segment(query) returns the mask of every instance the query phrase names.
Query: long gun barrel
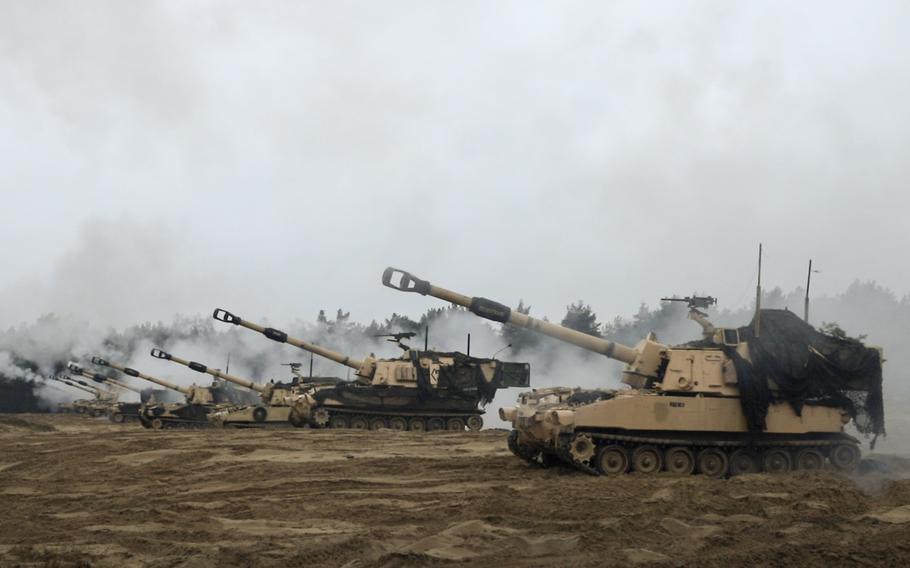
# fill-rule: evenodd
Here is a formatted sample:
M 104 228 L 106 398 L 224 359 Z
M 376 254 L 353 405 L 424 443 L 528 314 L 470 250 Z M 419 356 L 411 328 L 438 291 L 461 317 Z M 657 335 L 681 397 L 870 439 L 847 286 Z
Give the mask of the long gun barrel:
M 141 394 L 140 390 L 125 384 L 113 378 L 104 376 L 99 373 L 93 373 L 75 364 L 70 363 L 66 366 L 74 373 L 89 378 L 98 383 L 105 384 L 109 384 L 117 387 L 126 390 Z
M 141 378 L 164 387 L 181 393 L 187 396 L 191 396 L 192 389 L 180 386 L 165 380 L 145 374 L 134 369 L 110 362 L 97 356 L 92 358 L 92 363 L 96 365 L 107 367 L 117 370 L 129 376 Z
M 55 380 L 69 386 L 85 392 L 89 393 L 93 395 L 99 395 L 100 390 L 83 383 L 83 385 L 77 384 L 75 383 L 80 381 L 72 382 L 64 378 L 56 377 L 51 377 Z
M 188 361 L 172 355 L 160 349 L 155 348 L 151 350 L 151 356 L 157 358 L 174 362 L 185 366 L 195 371 L 208 374 L 255 391 L 261 394 L 268 394 L 270 388 L 246 379 L 227 374 L 215 369 L 211 369 L 200 363 L 192 361 Z
M 359 371 L 364 370 L 365 361 L 353 358 L 300 339 L 292 337 L 280 330 L 270 327 L 266 327 L 244 320 L 240 317 L 225 310 L 218 308 L 213 311 L 213 318 L 219 321 L 245 327 L 263 334 L 268 338 L 280 343 L 287 343 L 297 347 Z
M 639 354 L 635 349 L 618 343 L 599 338 L 568 328 L 538 319 L 513 310 L 503 304 L 481 297 L 471 297 L 433 285 L 403 270 L 390 267 L 383 272 L 382 283 L 386 286 L 404 292 L 411 292 L 435 297 L 466 308 L 476 315 L 494 321 L 528 329 L 629 364 L 633 363 Z M 398 282 L 393 282 L 397 275 Z
M 102 388 L 78 379 L 72 379 L 68 377 L 66 378 L 79 385 L 72 385 L 77 386 L 81 385 L 82 387 L 87 389 L 91 392 L 101 395 L 109 395 L 113 392 L 109 389 Z

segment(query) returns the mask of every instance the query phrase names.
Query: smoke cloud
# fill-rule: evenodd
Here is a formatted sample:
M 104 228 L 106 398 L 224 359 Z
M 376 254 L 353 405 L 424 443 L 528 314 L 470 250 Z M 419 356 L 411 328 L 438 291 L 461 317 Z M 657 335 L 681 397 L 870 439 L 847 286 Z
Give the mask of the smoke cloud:
M 288 377 L 280 362 L 309 359 L 307 354 L 210 321 L 209 310 L 219 306 L 354 355 L 395 356 L 398 349 L 363 333 L 371 320 L 381 329 L 390 313 L 423 314 L 432 302 L 379 287 L 378 276 L 389 263 L 470 295 L 482 295 L 514 306 L 522 297 L 533 305 L 533 314 L 559 320 L 567 303 L 581 297 L 595 308 L 608 332 L 630 344 L 651 330 L 671 344 L 698 337 L 698 327 L 656 299 L 697 290 L 720 298 L 719 324 L 742 325 L 755 287 L 755 244 L 765 243 L 765 280 L 788 291 L 766 301 L 799 312 L 807 258 L 823 271 L 813 283 L 812 322 L 833 321 L 885 348 L 889 445 L 901 439 L 907 312 L 910 264 L 893 260 L 905 257 L 910 163 L 910 7 L 907 3 L 761 2 L 584 3 L 278 2 L 265 9 L 242 3 L 88 1 L 70 5 L 11 0 L 0 3 L 0 244 L 0 342 L 2 374 L 32 385 L 67 362 L 96 354 L 184 384 L 207 378 L 146 355 L 153 346 L 218 367 L 259 380 Z M 500 356 L 531 361 L 534 385 L 617 386 L 618 365 L 542 338 L 535 348 L 505 350 Z M 496 327 L 455 311 L 432 323 L 430 346 L 461 350 L 470 331 L 473 354 L 491 355 L 508 342 Z M 319 309 L 348 309 L 361 328 L 314 321 Z M 346 376 L 348 370 L 316 359 L 316 373 Z M 508 390 L 497 397 L 494 408 L 515 398 Z

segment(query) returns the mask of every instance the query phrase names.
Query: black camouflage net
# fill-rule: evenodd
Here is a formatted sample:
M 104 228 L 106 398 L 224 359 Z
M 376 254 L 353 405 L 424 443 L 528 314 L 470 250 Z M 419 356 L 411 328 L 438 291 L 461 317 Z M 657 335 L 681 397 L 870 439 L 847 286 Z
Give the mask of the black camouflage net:
M 473 399 L 479 397 L 480 406 L 485 406 L 492 401 L 499 386 L 498 376 L 490 384 L 485 380 L 480 365 L 492 361 L 478 359 L 456 352 L 451 354 L 454 360 L 454 365 L 441 367 L 438 381 L 439 386 L 447 390 L 449 395 L 458 396 L 467 399 Z M 501 367 L 496 368 L 497 375 L 501 374 Z
M 774 399 L 787 401 L 799 416 L 804 405 L 827 405 L 845 409 L 853 419 L 858 430 L 865 435 L 881 435 L 885 433 L 882 388 L 882 363 L 879 351 L 856 340 L 823 334 L 788 310 L 762 310 L 759 337 L 754 334 L 754 321 L 748 326 L 739 329 L 740 341 L 748 341 L 751 363 L 738 356 L 732 348 L 724 348 L 736 367 L 743 407 L 751 432 L 764 431 L 768 406 Z M 777 384 L 777 392 L 773 392 L 769 385 L 769 380 Z

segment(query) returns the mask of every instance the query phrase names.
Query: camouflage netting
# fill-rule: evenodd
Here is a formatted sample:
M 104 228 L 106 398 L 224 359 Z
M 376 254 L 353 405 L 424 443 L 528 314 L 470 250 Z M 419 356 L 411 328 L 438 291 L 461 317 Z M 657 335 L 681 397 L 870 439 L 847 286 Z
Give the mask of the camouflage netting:
M 752 364 L 736 355 L 733 349 L 727 349 L 736 366 L 741 392 L 743 407 L 751 431 L 764 431 L 768 406 L 774 399 L 787 401 L 799 415 L 806 404 L 824 405 L 845 408 L 853 418 L 857 429 L 864 434 L 880 435 L 885 433 L 882 391 L 882 367 L 879 352 L 854 339 L 834 337 L 820 332 L 788 310 L 761 310 L 760 337 L 754 335 L 754 321 L 748 326 L 739 329 L 740 339 L 748 342 Z M 772 393 L 768 380 L 773 380 L 778 387 L 777 393 Z

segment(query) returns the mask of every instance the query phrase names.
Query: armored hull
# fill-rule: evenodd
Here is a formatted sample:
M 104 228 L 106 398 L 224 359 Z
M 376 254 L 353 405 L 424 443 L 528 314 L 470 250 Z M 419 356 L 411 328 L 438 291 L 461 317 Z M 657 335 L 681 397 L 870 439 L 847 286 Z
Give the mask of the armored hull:
M 697 472 L 716 477 L 764 471 L 817 470 L 829 465 L 839 469 L 851 469 L 859 459 L 859 440 L 842 432 L 849 417 L 841 408 L 817 405 L 805 405 L 798 416 L 789 403 L 773 403 L 768 408 L 766 429 L 760 432 L 750 432 L 739 398 L 667 395 L 656 391 L 642 390 L 597 391 L 557 388 L 523 394 L 515 408 L 500 410 L 501 417 L 515 425 L 508 442 L 511 451 L 527 461 L 544 465 L 561 461 L 591 473 L 617 474 L 632 471 L 655 473 L 662 470 L 683 474 Z
M 465 429 L 478 430 L 482 427 L 484 411 L 479 408 L 480 397 L 437 393 L 428 398 L 422 398 L 415 388 L 394 386 L 390 387 L 378 387 L 353 383 L 342 383 L 319 391 L 312 395 L 316 402 L 309 414 L 311 424 L 318 427 L 368 429 L 390 428 L 397 430 L 449 430 L 460 431 Z
M 93 400 L 84 399 L 80 400 L 77 400 L 72 403 L 74 412 L 87 415 L 91 417 L 98 417 L 106 415 L 110 407 L 110 403 L 108 402 Z
M 108 411 L 108 416 L 111 421 L 117 423 L 134 422 L 139 420 L 139 415 L 143 403 L 124 403 L 122 402 L 113 404 Z
M 142 426 L 153 429 L 176 428 L 203 428 L 213 426 L 208 419 L 209 414 L 223 407 L 210 404 L 172 403 L 153 403 L 143 405 L 138 417 Z
M 259 405 L 222 409 L 212 412 L 209 416 L 209 420 L 215 427 L 236 428 L 294 427 L 290 420 L 292 408 L 287 406 Z

